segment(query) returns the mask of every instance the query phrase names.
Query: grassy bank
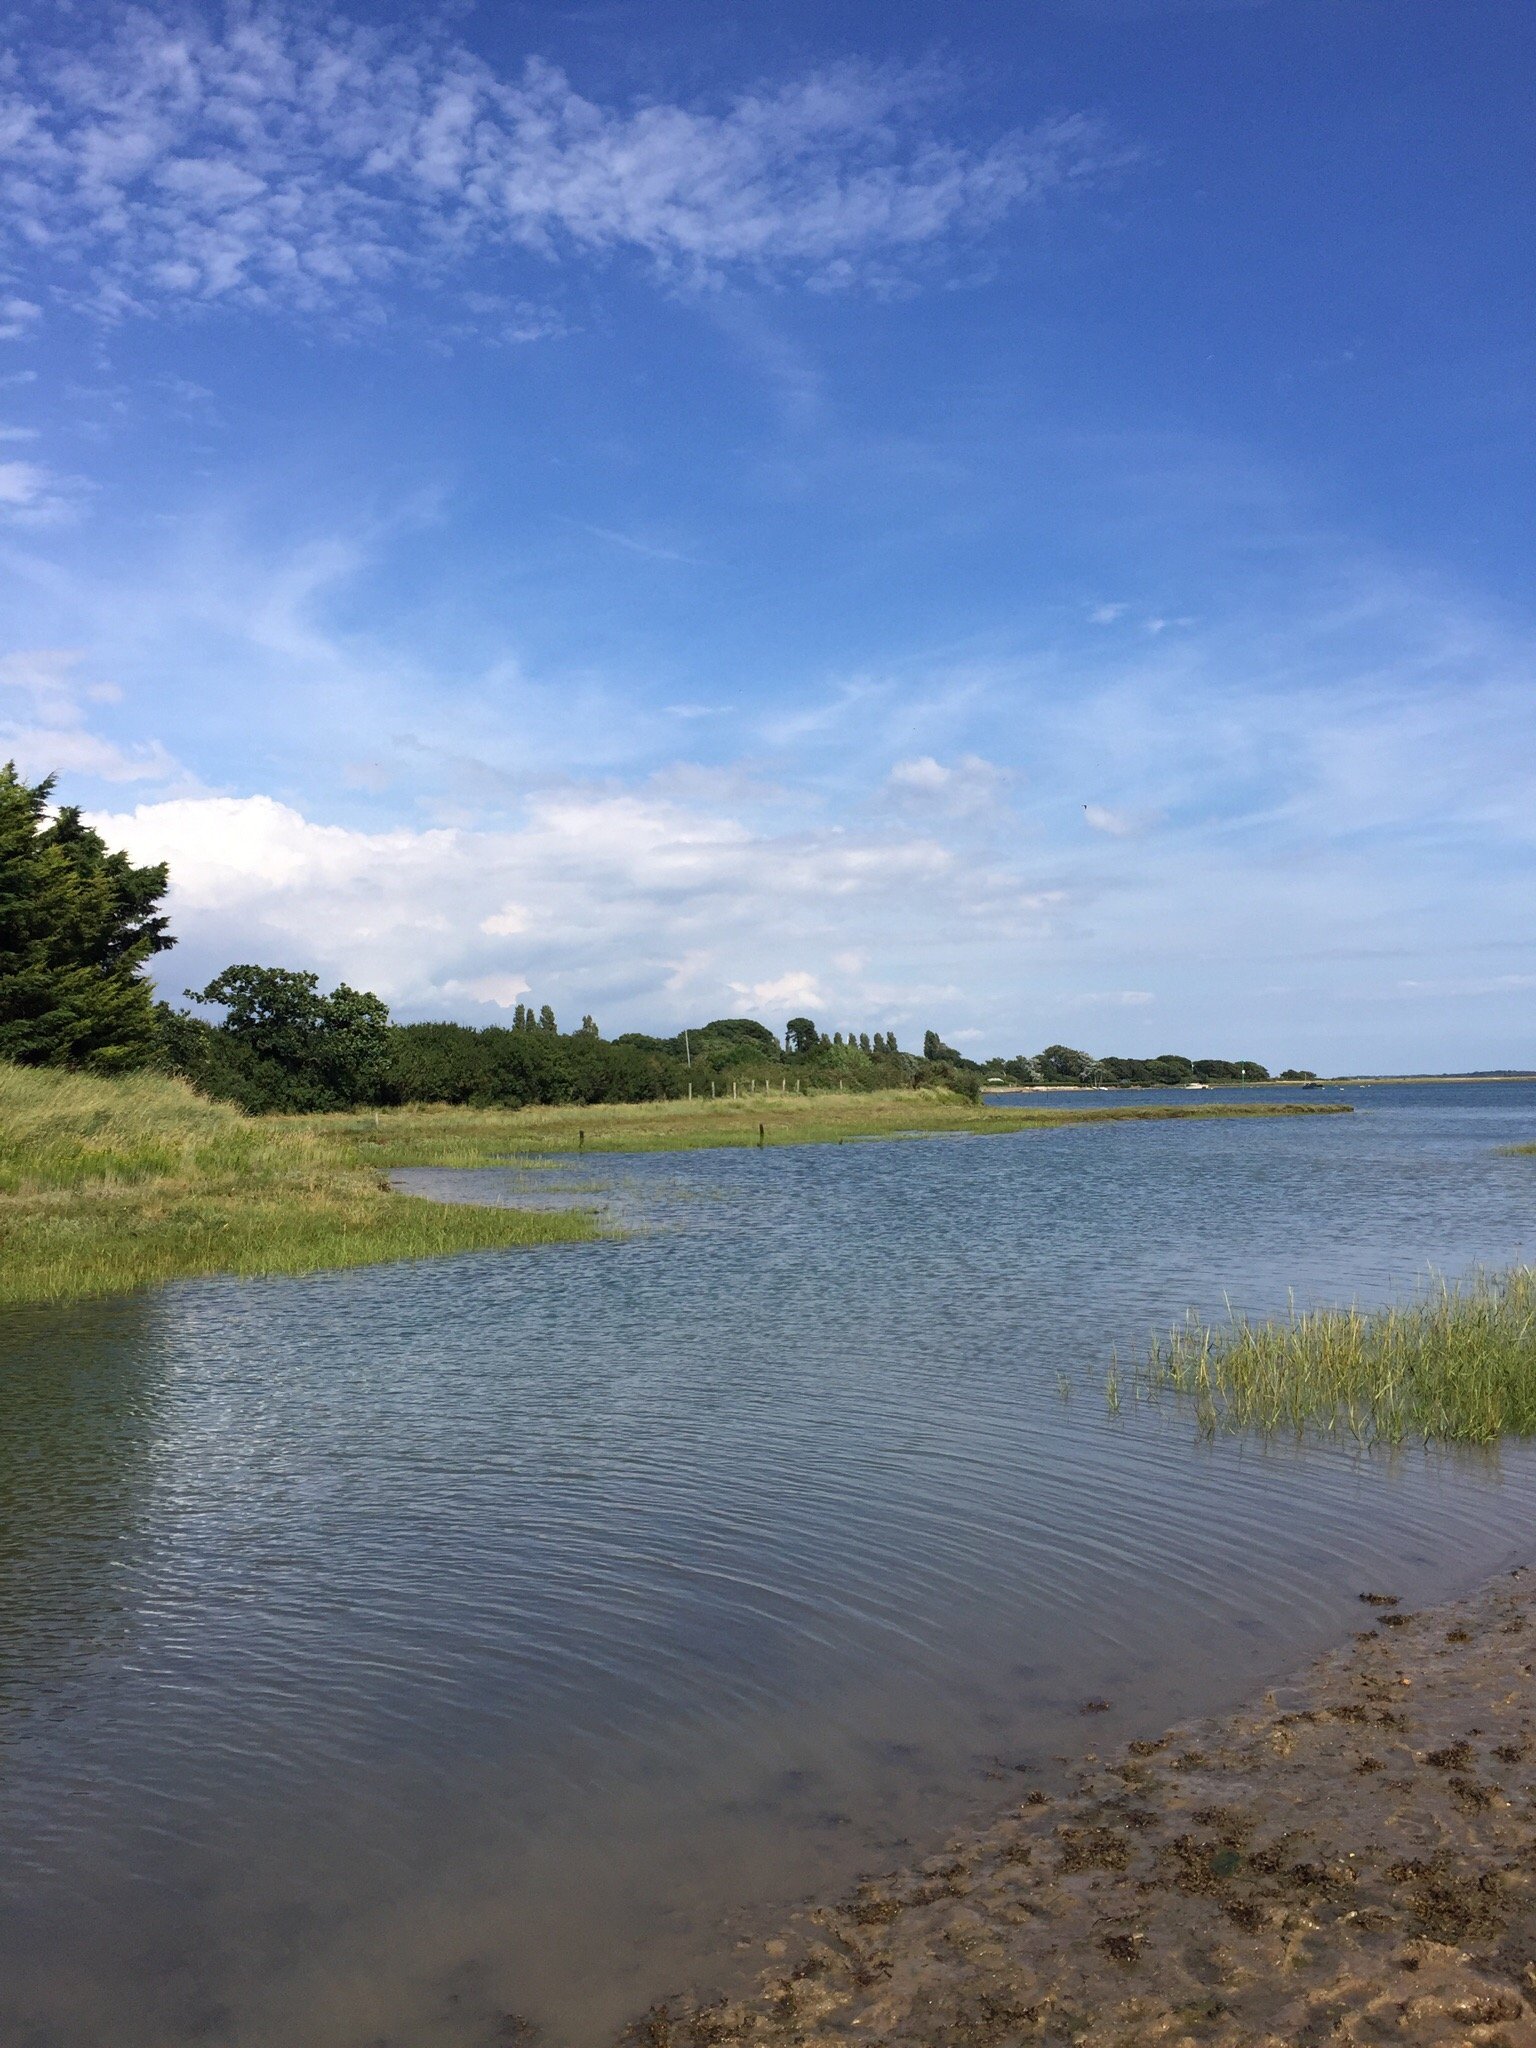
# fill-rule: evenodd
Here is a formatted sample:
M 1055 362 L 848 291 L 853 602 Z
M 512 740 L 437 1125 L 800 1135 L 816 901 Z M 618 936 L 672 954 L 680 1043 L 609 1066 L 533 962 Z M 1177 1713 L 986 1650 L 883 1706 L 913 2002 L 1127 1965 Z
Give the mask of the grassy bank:
M 120 1292 L 185 1275 L 293 1273 L 469 1250 L 590 1238 L 597 1227 L 588 1215 L 446 1205 L 396 1196 L 324 1120 L 255 1120 L 200 1098 L 182 1082 L 152 1076 L 107 1080 L 0 1065 L 0 1305 L 70 1299 Z
M 1406 1306 L 1374 1311 L 1324 1310 L 1256 1324 L 1240 1318 L 1218 1328 L 1192 1320 L 1156 1347 L 1138 1384 L 1150 1389 L 1167 1388 L 1192 1397 L 1202 1427 L 1347 1433 L 1366 1441 L 1396 1442 L 1411 1438 L 1480 1442 L 1536 1434 L 1536 1268 L 1518 1267 L 1502 1274 L 1480 1274 L 1456 1286 L 1442 1285 Z
M 990 1110 L 949 1096 L 830 1094 L 521 1111 L 424 1107 L 349 1115 L 255 1118 L 200 1097 L 182 1082 L 150 1075 L 111 1080 L 0 1065 L 0 1305 L 110 1294 L 184 1275 L 292 1273 L 468 1250 L 589 1239 L 599 1228 L 591 1215 L 441 1204 L 391 1193 L 383 1177 L 388 1167 L 416 1165 L 471 1166 L 552 1154 L 824 1142 L 938 1132 L 997 1132 L 1103 1120 L 1157 1121 L 1286 1111 L 1196 1107 Z
M 290 1120 L 298 1128 L 322 1130 L 346 1142 L 355 1158 L 397 1165 L 475 1165 L 531 1154 L 656 1151 L 835 1142 L 950 1133 L 997 1134 L 1105 1121 L 1161 1122 L 1349 1113 L 1347 1105 L 1256 1104 L 999 1107 L 975 1105 L 948 1093 L 904 1090 L 884 1092 L 759 1093 L 724 1099 L 507 1110 L 481 1110 L 428 1106 Z

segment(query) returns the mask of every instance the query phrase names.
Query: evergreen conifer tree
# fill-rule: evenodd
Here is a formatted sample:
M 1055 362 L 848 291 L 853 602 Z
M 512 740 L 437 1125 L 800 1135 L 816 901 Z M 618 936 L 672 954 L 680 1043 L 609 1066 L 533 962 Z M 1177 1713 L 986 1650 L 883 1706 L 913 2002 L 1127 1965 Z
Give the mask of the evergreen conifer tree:
M 0 1058 L 31 1065 L 76 1066 L 109 1071 L 143 1065 L 157 1050 L 158 1033 L 152 988 L 142 972 L 148 958 L 174 944 L 159 906 L 168 882 L 164 864 L 136 868 L 122 852 L 112 853 L 69 805 L 47 817 L 54 777 L 28 785 L 11 762 L 0 769 Z

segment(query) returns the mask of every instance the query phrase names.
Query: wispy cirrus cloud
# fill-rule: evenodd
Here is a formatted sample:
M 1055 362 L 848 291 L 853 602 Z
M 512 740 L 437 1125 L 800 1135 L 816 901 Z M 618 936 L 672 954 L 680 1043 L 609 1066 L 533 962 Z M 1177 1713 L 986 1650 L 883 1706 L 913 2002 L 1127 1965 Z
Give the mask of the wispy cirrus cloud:
M 44 465 L 30 460 L 0 459 L 0 523 L 37 527 L 54 525 L 68 518 L 77 505 L 81 487 L 60 478 Z M 0 442 L 36 438 L 32 430 L 8 428 L 0 432 Z
M 18 53 L 0 97 L 0 162 L 7 180 L 10 261 L 110 316 L 214 302 L 305 311 L 373 305 L 392 282 L 450 272 L 487 253 L 637 255 L 667 277 L 701 280 L 743 269 L 801 277 L 822 287 L 846 286 L 996 223 L 1010 211 L 1124 160 L 1091 119 L 1066 114 L 975 146 L 947 139 L 934 124 L 938 78 L 860 63 L 838 63 L 704 107 L 656 101 L 607 106 L 578 92 L 563 71 L 536 58 L 507 78 L 430 22 L 410 40 L 344 18 L 271 5 L 173 21 L 142 7 L 110 8 L 90 45 Z M 0 300 L 0 322 L 30 323 L 35 299 Z
M 121 693 L 112 684 L 81 684 L 76 674 L 80 656 L 65 649 L 19 651 L 0 657 L 0 755 L 15 760 L 24 774 L 85 776 L 109 783 L 189 781 L 174 759 L 156 739 L 123 746 L 93 728 L 92 719 L 101 706 L 116 702 Z

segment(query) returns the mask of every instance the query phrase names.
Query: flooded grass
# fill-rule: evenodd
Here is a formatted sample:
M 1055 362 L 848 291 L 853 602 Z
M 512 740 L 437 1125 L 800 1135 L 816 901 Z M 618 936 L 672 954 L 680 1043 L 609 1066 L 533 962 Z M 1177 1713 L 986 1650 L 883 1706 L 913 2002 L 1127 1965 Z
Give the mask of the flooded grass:
M 253 1118 L 201 1097 L 180 1080 L 152 1074 L 110 1079 L 0 1065 L 0 1305 L 114 1294 L 184 1275 L 296 1273 L 464 1251 L 588 1239 L 600 1233 L 596 1218 L 583 1210 L 440 1203 L 393 1191 L 383 1176 L 394 1166 L 540 1165 L 549 1155 L 830 1142 L 947 1132 L 993 1133 L 1079 1122 L 1299 1113 L 1288 1105 L 994 1110 L 952 1096 L 903 1091 L 886 1094 L 748 1095 L 730 1099 L 522 1110 L 425 1106 L 339 1114 Z
M 1170 1389 L 1193 1399 L 1202 1429 L 1345 1433 L 1363 1441 L 1394 1443 L 1411 1438 L 1485 1443 L 1502 1436 L 1536 1436 L 1536 1267 L 1518 1266 L 1501 1273 L 1480 1272 L 1457 1284 L 1440 1283 L 1406 1305 L 1373 1311 L 1325 1309 L 1257 1323 L 1240 1317 L 1214 1327 L 1194 1317 L 1155 1346 L 1137 1382 L 1142 1390 Z M 1119 1375 L 1111 1371 L 1111 1405 L 1124 1397 Z

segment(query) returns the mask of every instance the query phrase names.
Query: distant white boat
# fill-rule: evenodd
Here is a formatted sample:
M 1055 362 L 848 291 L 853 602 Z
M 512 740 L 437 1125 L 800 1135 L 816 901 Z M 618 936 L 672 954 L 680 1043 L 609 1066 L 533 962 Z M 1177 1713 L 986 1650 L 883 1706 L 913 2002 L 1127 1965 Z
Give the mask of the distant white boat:
M 1193 1080 L 1183 1085 L 1186 1090 L 1204 1090 L 1209 1086 L 1196 1080 Z

